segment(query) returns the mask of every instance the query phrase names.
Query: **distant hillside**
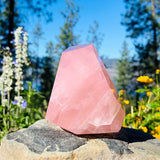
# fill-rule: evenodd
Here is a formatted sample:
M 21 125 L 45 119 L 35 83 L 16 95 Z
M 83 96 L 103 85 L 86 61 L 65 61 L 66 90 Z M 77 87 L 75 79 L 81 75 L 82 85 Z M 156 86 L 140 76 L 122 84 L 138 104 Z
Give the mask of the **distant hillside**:
M 114 84 L 115 86 L 115 78 L 117 75 L 116 64 L 118 60 L 119 59 L 112 59 L 104 58 L 106 59 L 102 59 L 102 60 L 107 71 L 110 77 Z

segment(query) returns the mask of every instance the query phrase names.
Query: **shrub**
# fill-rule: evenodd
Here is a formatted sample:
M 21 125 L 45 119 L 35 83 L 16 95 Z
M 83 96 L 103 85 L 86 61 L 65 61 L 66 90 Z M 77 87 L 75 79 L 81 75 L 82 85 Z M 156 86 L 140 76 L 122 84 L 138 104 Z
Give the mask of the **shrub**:
M 126 127 L 126 126 L 130 128 L 140 129 L 145 132 L 148 133 L 152 134 L 155 137 L 160 139 L 160 87 L 159 83 L 160 69 L 157 69 L 156 72 L 156 81 L 154 86 L 152 85 L 153 79 L 147 76 L 141 76 L 137 78 L 137 80 L 139 83 L 143 83 L 144 87 L 141 89 L 136 90 L 136 92 L 144 95 L 140 100 L 138 103 L 138 109 L 135 107 L 131 106 L 131 113 L 127 114 L 124 121 L 123 126 Z
M 23 84 L 23 68 L 25 65 L 29 65 L 27 46 L 28 48 L 28 40 L 27 33 L 23 31 L 23 27 L 20 27 L 14 32 L 15 40 L 11 41 L 15 44 L 15 56 L 14 58 L 8 47 L 1 49 L 1 53 L 3 56 L 3 60 L 1 61 L 2 67 L 2 73 L 0 77 L 0 93 L 1 97 L 0 114 L 0 139 L 2 139 L 5 135 L 9 133 L 25 127 L 27 127 L 36 121 L 40 119 L 44 118 L 44 114 L 46 109 L 47 103 L 43 96 L 34 89 L 32 89 L 32 85 L 31 82 L 28 82 L 28 89 L 24 91 Z M 11 97 L 11 92 L 14 93 Z

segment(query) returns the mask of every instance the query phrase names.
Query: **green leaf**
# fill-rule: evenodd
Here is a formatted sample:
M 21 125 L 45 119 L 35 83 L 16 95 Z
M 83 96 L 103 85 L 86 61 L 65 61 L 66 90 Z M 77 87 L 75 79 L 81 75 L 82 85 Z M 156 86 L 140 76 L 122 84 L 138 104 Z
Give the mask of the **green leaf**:
M 139 93 L 141 93 L 151 91 L 148 89 L 138 89 L 134 92 Z

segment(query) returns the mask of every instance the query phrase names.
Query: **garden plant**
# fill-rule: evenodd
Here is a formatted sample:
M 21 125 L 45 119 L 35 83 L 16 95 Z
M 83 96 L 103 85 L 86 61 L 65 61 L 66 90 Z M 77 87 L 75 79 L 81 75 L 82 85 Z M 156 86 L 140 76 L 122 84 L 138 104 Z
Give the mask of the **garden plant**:
M 137 78 L 137 80 L 138 82 L 143 84 L 143 88 L 139 89 L 136 90 L 137 93 L 141 94 L 141 96 L 142 96 L 138 102 L 138 108 L 131 106 L 131 111 L 130 113 L 126 115 L 123 125 L 125 127 L 133 128 L 135 129 L 139 129 L 143 131 L 152 135 L 153 135 L 153 137 L 160 139 L 160 87 L 159 83 L 160 73 L 160 69 L 158 69 L 156 70 L 156 74 L 155 83 L 153 79 L 148 76 L 141 76 Z M 120 93 L 120 98 L 122 101 L 123 106 L 128 105 L 129 103 L 129 101 L 123 100 L 123 90 L 121 90 Z
M 43 96 L 34 89 L 32 89 L 32 83 L 27 81 L 28 85 L 28 89 L 24 90 L 23 85 L 23 81 L 24 77 L 23 72 L 24 66 L 29 66 L 28 49 L 27 51 L 28 45 L 28 33 L 24 32 L 22 27 L 19 27 L 18 29 L 13 32 L 15 39 L 11 41 L 13 42 L 15 47 L 15 51 L 12 53 L 8 47 L 1 49 L 1 55 L 3 56 L 3 60 L 1 61 L 2 69 L 2 73 L 0 77 L 0 93 L 1 97 L 0 112 L 0 139 L 2 139 L 5 135 L 9 133 L 31 125 L 31 124 L 40 119 L 44 118 L 44 112 L 46 108 L 43 106 L 47 106 L 47 104 Z

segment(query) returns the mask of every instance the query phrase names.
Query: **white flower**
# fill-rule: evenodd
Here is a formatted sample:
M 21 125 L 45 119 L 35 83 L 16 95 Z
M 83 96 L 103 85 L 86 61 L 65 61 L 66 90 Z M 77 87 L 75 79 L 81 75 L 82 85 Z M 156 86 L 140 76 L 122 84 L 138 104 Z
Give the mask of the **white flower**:
M 17 92 L 17 96 L 16 98 L 18 106 L 21 106 L 18 104 L 22 104 L 23 99 L 22 98 L 20 95 L 20 92 L 24 89 L 23 86 L 23 71 L 22 69 L 23 65 L 29 65 L 28 61 L 27 60 L 28 56 L 27 52 L 28 54 L 27 46 L 28 48 L 28 39 L 27 34 L 25 31 L 23 34 L 22 29 L 24 28 L 20 27 L 15 31 L 15 42 L 16 56 L 15 73 L 16 84 L 15 91 Z
M 23 97 L 21 96 L 16 96 L 15 99 L 17 101 L 17 105 L 20 106 L 22 105 L 23 101 Z
M 5 103 L 9 100 L 6 97 L 10 96 L 8 95 L 9 93 L 12 89 L 12 86 L 11 88 L 13 81 L 13 60 L 9 51 L 9 48 L 6 48 L 3 54 L 4 54 L 3 57 L 2 75 L 0 77 L 0 86 L 1 94 L 2 106 L 4 106 L 8 103 Z M 7 94 L 7 95 L 4 94 L 8 93 Z
M 3 84 L 2 77 L 0 77 L 0 90 L 4 89 L 3 88 Z
M 27 65 L 29 65 L 27 58 L 28 58 L 28 54 L 27 56 L 28 50 L 27 51 L 28 43 L 28 39 L 27 35 L 29 35 L 25 32 L 23 36 L 23 45 L 22 50 L 23 58 L 23 62 Z
M 27 62 L 28 56 L 28 49 L 27 51 L 28 43 L 28 35 L 27 33 L 22 31 L 22 29 L 24 28 L 20 27 L 14 32 L 15 40 L 15 46 L 16 52 L 15 50 L 16 55 L 15 57 L 16 59 L 13 64 L 13 59 L 11 53 L 9 52 L 9 48 L 6 48 L 4 53 L 3 60 L 2 74 L 0 77 L 0 86 L 2 101 L 2 105 L 5 105 L 6 103 L 7 98 L 9 97 L 9 93 L 12 89 L 13 77 L 15 71 L 15 77 L 16 81 L 15 86 L 15 91 L 17 95 L 15 98 L 15 99 L 17 102 L 18 106 L 21 106 L 23 101 L 23 97 L 20 96 L 20 92 L 24 89 L 23 86 L 23 66 L 25 65 L 29 65 L 28 60 Z M 14 69 L 13 67 L 14 65 Z
M 6 106 L 8 102 L 7 99 L 4 98 L 2 101 L 2 106 Z
M 11 56 L 11 54 L 9 54 L 9 50 L 7 50 L 5 54 L 4 52 L 3 62 L 2 73 L 0 80 L 1 80 L 0 85 L 0 89 L 4 91 L 2 92 L 10 92 L 12 88 L 11 86 L 13 82 L 13 60 Z

